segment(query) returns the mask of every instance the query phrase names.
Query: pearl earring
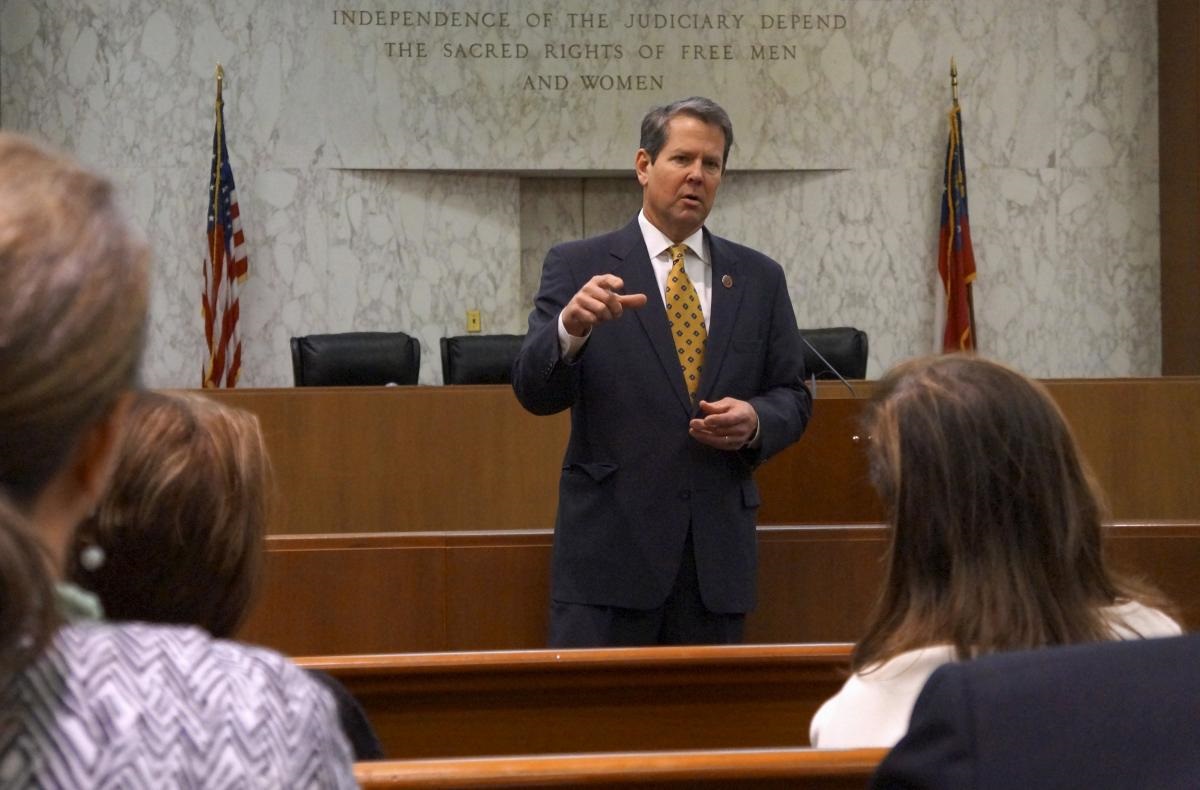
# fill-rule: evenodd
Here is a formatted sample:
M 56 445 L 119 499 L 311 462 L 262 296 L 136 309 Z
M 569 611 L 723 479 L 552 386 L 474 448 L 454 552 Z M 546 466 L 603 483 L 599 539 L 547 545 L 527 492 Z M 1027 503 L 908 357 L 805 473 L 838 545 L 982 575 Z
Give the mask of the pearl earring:
M 79 557 L 80 564 L 86 571 L 93 572 L 102 567 L 106 559 L 105 551 L 99 545 L 91 544 L 84 547 L 81 551 Z

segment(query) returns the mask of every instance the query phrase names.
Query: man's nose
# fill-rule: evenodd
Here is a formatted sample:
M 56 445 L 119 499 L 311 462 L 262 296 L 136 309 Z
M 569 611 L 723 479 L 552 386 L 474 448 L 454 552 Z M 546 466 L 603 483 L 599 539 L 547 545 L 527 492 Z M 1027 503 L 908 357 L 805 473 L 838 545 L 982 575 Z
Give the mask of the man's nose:
M 689 181 L 694 181 L 698 182 L 703 180 L 703 168 L 702 163 L 698 161 L 694 161 L 688 168 L 687 173 L 687 177 Z

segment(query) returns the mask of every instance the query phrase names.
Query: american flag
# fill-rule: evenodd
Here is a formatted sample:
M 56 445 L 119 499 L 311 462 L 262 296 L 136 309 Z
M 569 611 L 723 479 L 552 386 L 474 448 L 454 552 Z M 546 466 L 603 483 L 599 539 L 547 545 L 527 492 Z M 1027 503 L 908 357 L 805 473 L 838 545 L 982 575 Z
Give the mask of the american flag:
M 944 353 L 976 349 L 976 338 L 971 287 L 976 277 L 976 271 L 968 217 L 967 192 L 960 109 L 956 100 L 949 114 L 949 130 L 941 211 L 938 268 L 945 295 L 945 320 L 942 343 Z
M 202 386 L 206 388 L 235 387 L 241 370 L 242 347 L 238 331 L 240 285 L 247 276 L 248 264 L 233 175 L 226 144 L 223 121 L 223 103 L 218 93 L 216 106 L 207 221 L 207 246 L 204 264 L 204 289 L 202 307 L 207 353 L 203 368 Z

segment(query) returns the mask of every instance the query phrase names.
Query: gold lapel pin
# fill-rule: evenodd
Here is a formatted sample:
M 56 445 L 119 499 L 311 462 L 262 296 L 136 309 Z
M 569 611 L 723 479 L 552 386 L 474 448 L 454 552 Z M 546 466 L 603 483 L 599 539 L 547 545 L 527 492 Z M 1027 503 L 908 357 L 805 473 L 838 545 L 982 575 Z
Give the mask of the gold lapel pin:
M 733 284 L 733 278 L 727 274 L 723 275 L 721 280 L 722 284 L 725 288 L 732 288 Z

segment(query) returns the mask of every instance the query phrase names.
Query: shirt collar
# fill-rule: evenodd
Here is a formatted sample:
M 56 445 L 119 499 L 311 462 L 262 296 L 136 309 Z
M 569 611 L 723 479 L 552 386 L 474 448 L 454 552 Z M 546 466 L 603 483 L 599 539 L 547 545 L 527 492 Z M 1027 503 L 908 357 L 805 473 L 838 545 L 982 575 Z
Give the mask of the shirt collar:
M 55 585 L 56 600 L 60 616 L 67 622 L 73 622 L 103 619 L 103 610 L 99 597 L 93 593 L 69 582 L 60 582 Z
M 645 217 L 644 210 L 639 212 L 638 221 L 649 256 L 652 260 L 661 255 L 675 243 Z M 709 263 L 704 241 L 703 226 L 682 241 L 698 259 L 707 264 Z

